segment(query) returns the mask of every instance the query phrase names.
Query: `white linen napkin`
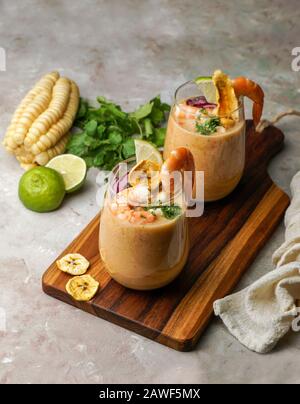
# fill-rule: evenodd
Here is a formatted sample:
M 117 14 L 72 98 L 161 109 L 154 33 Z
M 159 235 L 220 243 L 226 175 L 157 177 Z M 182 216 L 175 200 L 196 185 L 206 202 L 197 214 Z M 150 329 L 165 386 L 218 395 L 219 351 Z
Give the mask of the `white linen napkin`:
M 289 330 L 300 312 L 297 306 L 297 301 L 300 297 L 300 172 L 298 172 L 291 182 L 292 202 L 285 215 L 285 224 L 286 228 L 285 237 L 286 241 L 273 253 L 273 262 L 276 269 L 268 273 L 250 286 L 241 291 L 214 302 L 214 313 L 220 317 L 233 336 L 249 349 L 259 353 L 268 353 Z

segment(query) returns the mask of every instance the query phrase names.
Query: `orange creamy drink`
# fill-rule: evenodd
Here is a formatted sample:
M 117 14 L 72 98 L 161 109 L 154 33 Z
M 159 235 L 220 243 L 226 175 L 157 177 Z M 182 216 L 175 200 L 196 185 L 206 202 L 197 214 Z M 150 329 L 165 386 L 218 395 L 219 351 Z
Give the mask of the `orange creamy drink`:
M 206 88 L 195 81 L 187 82 L 178 88 L 175 94 L 175 101 L 171 111 L 168 124 L 163 157 L 167 158 L 172 150 L 179 146 L 188 147 L 194 156 L 196 170 L 204 172 L 204 201 L 215 201 L 228 195 L 238 184 L 242 176 L 245 163 L 245 121 L 242 95 L 249 95 L 243 93 L 239 94 L 229 78 L 220 71 L 216 71 L 212 77 L 210 89 L 214 86 L 216 90 L 215 96 L 210 92 L 213 102 L 207 99 L 202 90 Z
M 156 189 L 150 200 L 148 183 L 131 180 L 130 174 L 118 180 L 114 179 L 119 168 L 115 168 L 114 173 L 110 181 L 101 217 L 99 244 L 101 257 L 111 277 L 124 286 L 135 289 L 144 290 L 159 288 L 167 284 L 177 277 L 185 265 L 188 256 L 189 248 L 187 219 L 185 215 L 185 205 L 181 193 L 173 194 L 169 199 L 165 192 L 160 190 L 160 171 L 152 171 L 158 174 L 153 176 Z M 161 169 L 154 166 L 153 169 Z

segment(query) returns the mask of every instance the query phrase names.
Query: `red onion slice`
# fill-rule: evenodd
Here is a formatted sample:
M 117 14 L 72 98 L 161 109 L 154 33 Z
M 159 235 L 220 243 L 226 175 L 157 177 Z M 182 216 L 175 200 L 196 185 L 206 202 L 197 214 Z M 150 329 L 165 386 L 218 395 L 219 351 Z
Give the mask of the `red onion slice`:
M 188 106 L 192 106 L 198 108 L 215 108 L 216 106 L 216 104 L 208 102 L 205 96 L 196 96 L 198 97 L 189 98 L 186 102 L 186 103 Z
M 128 182 L 128 173 L 127 173 L 121 177 L 120 178 L 116 176 L 115 180 L 112 186 L 113 193 L 116 195 L 117 194 L 127 188 Z

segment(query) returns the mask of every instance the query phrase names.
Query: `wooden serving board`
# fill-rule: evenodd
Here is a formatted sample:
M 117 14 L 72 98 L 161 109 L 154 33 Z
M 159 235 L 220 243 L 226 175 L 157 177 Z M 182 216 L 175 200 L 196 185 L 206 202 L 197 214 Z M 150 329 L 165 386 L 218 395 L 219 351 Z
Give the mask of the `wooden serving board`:
M 60 257 L 71 252 L 82 253 L 91 263 L 91 269 L 87 272 L 100 282 L 101 288 L 93 300 L 86 303 L 76 302 L 66 292 L 64 288 L 70 276 L 58 270 L 54 261 L 43 277 L 43 289 L 45 293 L 97 316 L 178 350 L 185 351 L 190 350 L 194 347 L 213 312 L 213 302 L 229 293 L 252 262 L 280 222 L 289 203 L 289 197 L 273 183 L 267 172 L 268 161 L 283 147 L 284 135 L 280 130 L 274 127 L 269 127 L 261 134 L 255 133 L 251 121 L 247 121 L 247 153 L 245 173 L 241 182 L 235 191 L 228 197 L 220 201 L 206 204 L 204 215 L 199 218 L 190 218 L 191 249 L 186 267 L 177 279 L 167 286 L 159 290 L 146 292 L 129 290 L 116 283 L 106 272 L 98 252 L 99 214 L 62 253 Z

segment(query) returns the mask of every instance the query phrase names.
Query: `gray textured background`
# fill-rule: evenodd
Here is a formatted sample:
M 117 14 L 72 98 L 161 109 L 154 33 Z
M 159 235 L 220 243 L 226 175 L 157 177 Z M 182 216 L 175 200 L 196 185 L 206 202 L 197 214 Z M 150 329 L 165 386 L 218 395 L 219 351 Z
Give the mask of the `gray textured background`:
M 93 98 L 98 95 L 104 95 L 118 101 L 126 108 L 132 108 L 160 92 L 167 101 L 178 84 L 199 74 L 208 74 L 216 68 L 222 68 L 232 75 L 243 74 L 260 82 L 266 93 L 265 118 L 290 107 L 299 107 L 300 95 L 300 74 L 291 70 L 291 49 L 300 45 L 300 21 L 299 2 L 295 0 L 283 1 L 124 0 L 72 1 L 0 0 L 0 45 L 7 51 L 7 72 L 0 72 L 0 127 L 3 134 L 17 104 L 25 93 L 43 73 L 56 69 L 77 81 L 83 96 Z M 254 382 L 291 383 L 300 381 L 299 334 L 293 333 L 286 337 L 270 355 L 261 356 L 250 352 L 242 346 L 228 333 L 219 320 L 213 320 L 194 351 L 189 353 L 179 353 L 49 298 L 41 292 L 40 279 L 44 270 L 58 254 L 90 220 L 98 210 L 95 198 L 97 170 L 90 170 L 85 191 L 66 200 L 62 208 L 55 213 L 40 215 L 25 210 L 17 199 L 17 184 L 22 171 L 14 159 L 1 148 L 0 153 L 1 174 L 0 257 L 0 383 L 67 383 L 196 382 Z M 288 192 L 290 180 L 300 167 L 299 154 L 300 150 L 299 117 L 284 120 L 279 126 L 286 133 L 286 149 L 271 163 L 270 172 L 275 182 Z M 240 289 L 271 269 L 271 254 L 283 240 L 284 234 L 282 225 L 238 285 Z

